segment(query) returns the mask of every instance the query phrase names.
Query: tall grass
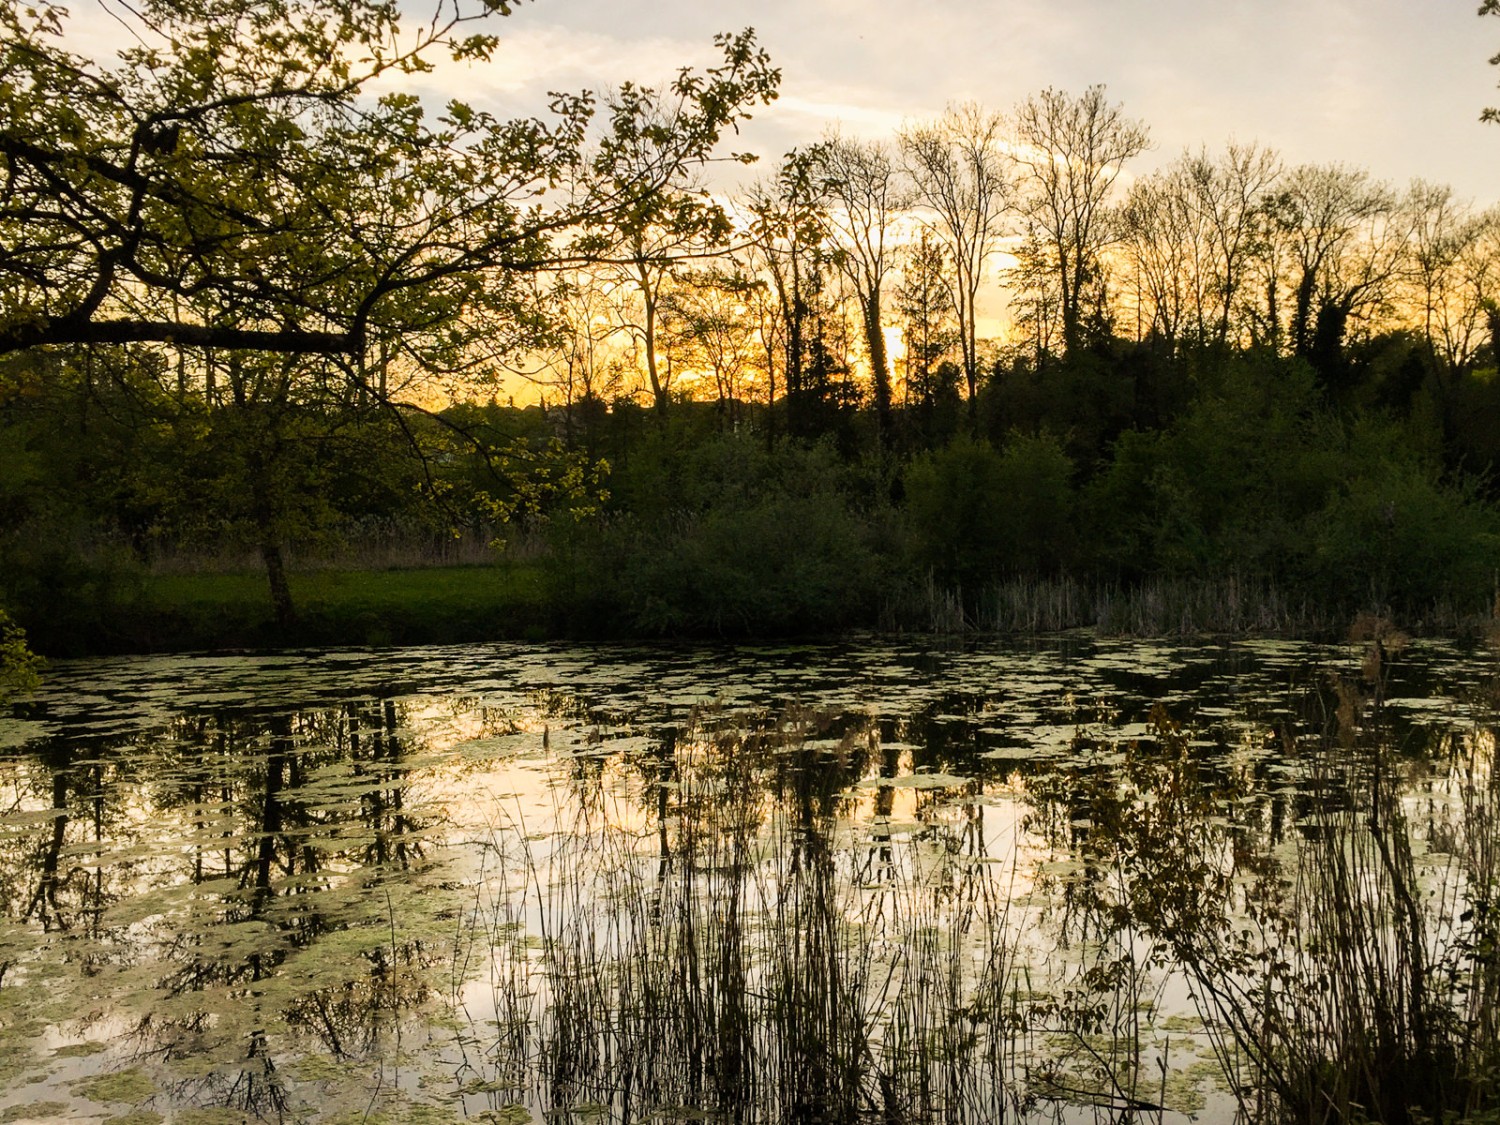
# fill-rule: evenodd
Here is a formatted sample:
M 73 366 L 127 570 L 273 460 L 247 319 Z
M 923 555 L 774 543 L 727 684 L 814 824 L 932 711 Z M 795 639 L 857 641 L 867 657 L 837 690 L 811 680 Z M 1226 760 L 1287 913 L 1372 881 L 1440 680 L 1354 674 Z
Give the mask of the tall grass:
M 1130 748 L 1118 775 L 1070 778 L 1094 825 L 1085 849 L 1092 863 L 1115 874 L 1082 888 L 1082 909 L 1112 934 L 1141 934 L 1151 942 L 1148 957 L 1166 959 L 1185 980 L 1214 1040 L 1220 1062 L 1249 1120 L 1324 1125 L 1329 1123 L 1493 1120 L 1500 1111 L 1500 932 L 1495 908 L 1500 881 L 1500 783 L 1495 770 L 1495 732 L 1486 728 L 1450 741 L 1448 761 L 1404 758 L 1390 742 L 1383 714 L 1384 679 L 1399 638 L 1375 638 L 1361 679 L 1339 679 L 1329 691 L 1327 729 L 1309 740 L 1286 735 L 1280 756 L 1294 779 L 1275 800 L 1294 815 L 1283 836 L 1261 820 L 1253 794 L 1196 757 L 1188 733 L 1159 713 L 1154 743 Z M 1057 780 L 1050 797 L 1057 802 L 1071 782 Z
M 580 760 L 547 834 L 499 825 L 488 850 L 500 869 L 484 881 L 468 937 L 470 956 L 488 958 L 487 1031 L 475 1040 L 472 1090 L 555 1113 L 588 1106 L 618 1122 L 705 1113 L 736 1122 L 989 1122 L 1067 1112 L 1159 1121 L 1179 1099 L 1168 1091 L 1205 1041 L 1245 1119 L 1279 1125 L 1494 1120 L 1500 1112 L 1500 784 L 1492 729 L 1448 738 L 1446 758 L 1404 757 L 1386 731 L 1385 680 L 1401 641 L 1386 631 L 1373 640 L 1363 675 L 1329 682 L 1324 730 L 1284 733 L 1271 770 L 1222 758 L 1158 709 L 1151 739 L 1076 747 L 1072 764 L 1029 779 L 1030 833 L 1058 873 L 1038 876 L 1025 850 L 988 856 L 974 787 L 922 806 L 914 823 L 894 823 L 890 764 L 873 726 L 830 738 L 815 714 L 794 708 L 744 725 L 699 718 L 638 755 L 625 783 Z M 1180 1002 L 1195 1005 L 1204 1026 L 1176 1056 L 1162 1017 Z M 876 804 L 856 817 L 849 803 L 873 789 Z
M 1293 592 L 1269 581 L 1230 576 L 1219 579 L 1153 578 L 1130 584 L 1079 580 L 1071 577 L 1019 578 L 983 585 L 977 591 L 939 585 L 929 576 L 925 581 L 889 599 L 881 610 L 881 627 L 947 634 L 972 633 L 1031 634 L 1089 627 L 1114 635 L 1157 636 L 1210 634 L 1333 635 L 1340 632 L 1349 619 L 1349 608 Z M 1478 633 L 1492 624 L 1492 616 L 1436 602 L 1412 620 L 1420 628 L 1435 631 Z
M 1012 1117 L 1035 1096 L 1026 1083 L 1032 1037 L 1016 949 L 1022 929 L 1007 884 L 1014 874 L 1004 863 L 983 863 L 961 836 L 941 828 L 898 835 L 878 825 L 867 836 L 838 815 L 838 792 L 827 785 L 830 764 L 801 745 L 805 729 L 779 723 L 757 733 L 695 732 L 678 740 L 654 779 L 656 816 L 642 825 L 598 791 L 572 805 L 574 818 L 547 841 L 518 844 L 515 833 L 496 833 L 493 854 L 504 867 L 474 940 L 491 948 L 495 1039 L 483 1047 L 493 1075 L 513 1078 L 496 1095 L 554 1112 L 593 1104 L 625 1122 L 684 1107 L 738 1122 L 992 1122 Z

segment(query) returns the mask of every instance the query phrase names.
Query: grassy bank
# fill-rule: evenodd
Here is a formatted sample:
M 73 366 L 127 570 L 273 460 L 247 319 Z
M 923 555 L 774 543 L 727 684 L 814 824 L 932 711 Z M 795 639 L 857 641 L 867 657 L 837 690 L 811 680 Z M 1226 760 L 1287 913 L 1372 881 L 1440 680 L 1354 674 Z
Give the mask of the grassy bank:
M 764 639 L 872 628 L 891 633 L 959 635 L 1038 634 L 1088 627 L 1113 636 L 1342 636 L 1360 612 L 1395 618 L 1409 631 L 1458 635 L 1487 631 L 1494 623 L 1490 614 L 1434 602 L 1421 612 L 1392 613 L 1389 607 L 1326 603 L 1304 595 L 1296 597 L 1268 582 L 1158 578 L 1128 585 L 1061 578 L 1020 579 L 983 585 L 976 592 L 927 581 L 890 587 L 877 605 L 837 605 L 814 589 L 802 593 L 824 606 L 824 617 L 810 611 L 795 624 L 776 616 L 713 618 L 663 615 L 661 620 L 645 620 L 621 590 L 580 588 L 566 583 L 543 561 L 510 560 L 490 565 L 301 570 L 289 575 L 298 617 L 289 630 L 276 628 L 264 575 L 253 571 L 144 573 L 96 586 L 92 597 L 58 597 L 19 616 L 35 649 L 51 656 L 311 646 L 432 644 L 503 640 L 735 637 Z
M 371 571 L 319 570 L 291 574 L 290 581 L 298 618 L 290 630 L 277 630 L 262 572 L 145 575 L 90 607 L 65 615 L 26 614 L 27 633 L 38 651 L 53 655 L 321 645 L 388 645 L 540 638 L 553 633 L 547 586 L 540 568 L 529 564 L 511 563 L 488 566 L 433 567 Z

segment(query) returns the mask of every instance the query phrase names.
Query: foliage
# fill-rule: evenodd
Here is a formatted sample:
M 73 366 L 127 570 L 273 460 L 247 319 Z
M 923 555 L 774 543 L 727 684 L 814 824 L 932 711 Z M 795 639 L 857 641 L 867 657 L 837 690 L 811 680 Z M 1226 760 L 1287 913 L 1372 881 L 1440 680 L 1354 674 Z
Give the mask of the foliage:
M 781 446 L 770 452 L 756 440 L 727 435 L 710 439 L 684 457 L 663 446 L 621 468 L 620 493 L 633 499 L 636 508 L 571 534 L 562 543 L 566 597 L 578 599 L 581 614 L 633 632 L 737 634 L 819 632 L 851 624 L 872 612 L 878 590 L 869 527 L 836 487 L 841 472 L 830 447 Z
M 1120 435 L 1110 464 L 1091 481 L 1087 504 L 1098 562 L 1129 575 L 1154 570 L 1180 575 L 1218 572 L 1234 566 L 1253 572 L 1282 573 L 1294 550 L 1300 524 L 1322 499 L 1327 437 L 1316 411 L 1316 392 L 1310 371 L 1301 365 L 1251 360 L 1226 371 L 1218 388 L 1208 389 L 1174 425 L 1162 431 L 1136 430 Z
M 1315 520 L 1312 568 L 1321 587 L 1334 593 L 1360 583 L 1366 605 L 1420 607 L 1446 602 L 1472 603 L 1494 583 L 1496 558 L 1500 556 L 1500 514 L 1480 504 L 1471 485 L 1444 485 L 1434 472 L 1417 464 L 1393 460 L 1382 465 L 1360 466 L 1332 494 Z
M 112 67 L 72 53 L 63 46 L 69 13 L 56 5 L 5 8 L 0 138 L 10 175 L 0 220 L 8 250 L 0 258 L 0 351 L 46 344 L 147 342 L 340 357 L 350 380 L 363 383 L 369 351 L 384 340 L 429 365 L 452 367 L 482 325 L 486 346 L 496 351 L 528 343 L 535 323 L 522 273 L 576 252 L 552 241 L 635 209 L 711 152 L 721 133 L 775 94 L 778 76 L 749 33 L 720 37 L 725 62 L 702 74 L 685 69 L 664 92 L 629 86 L 609 101 L 607 127 L 597 145 L 587 143 L 597 104 L 590 94 L 554 97 L 552 119 L 502 121 L 455 100 L 430 122 L 418 97 L 389 89 L 388 79 L 430 71 L 439 61 L 484 62 L 499 43 L 492 22 L 509 4 L 440 5 L 425 24 L 374 0 L 315 0 L 295 5 L 153 0 L 134 15 L 137 37 Z
M 31 693 L 39 686 L 42 663 L 27 647 L 25 634 L 5 612 L 0 608 L 0 705 L 14 698 Z
M 1051 572 L 1070 558 L 1072 539 L 1072 465 L 1055 438 L 1012 434 L 1004 448 L 997 451 L 986 442 L 961 437 L 941 450 L 916 460 L 904 479 L 908 505 L 922 564 L 932 568 L 939 579 L 973 589 L 1004 574 Z
M 1325 705 L 1337 716 L 1332 726 L 1299 753 L 1286 736 L 1281 768 L 1306 772 L 1297 786 L 1298 846 L 1251 847 L 1249 842 L 1260 829 L 1214 811 L 1256 804 L 1256 779 L 1248 769 L 1218 767 L 1192 749 L 1192 734 L 1157 707 L 1149 739 L 1120 748 L 1118 771 L 1099 770 L 1092 762 L 1047 779 L 1036 791 L 1042 817 L 1081 818 L 1090 826 L 1080 848 L 1087 874 L 1073 885 L 1072 905 L 1104 941 L 1128 940 L 1131 972 L 1171 964 L 1182 971 L 1243 1109 L 1263 1120 L 1405 1123 L 1445 1119 L 1488 1119 L 1494 1112 L 1496 961 L 1492 919 L 1494 793 L 1473 762 L 1455 764 L 1455 818 L 1426 841 L 1402 804 L 1403 760 L 1381 737 L 1381 683 L 1405 639 L 1374 619 L 1362 681 L 1336 680 Z

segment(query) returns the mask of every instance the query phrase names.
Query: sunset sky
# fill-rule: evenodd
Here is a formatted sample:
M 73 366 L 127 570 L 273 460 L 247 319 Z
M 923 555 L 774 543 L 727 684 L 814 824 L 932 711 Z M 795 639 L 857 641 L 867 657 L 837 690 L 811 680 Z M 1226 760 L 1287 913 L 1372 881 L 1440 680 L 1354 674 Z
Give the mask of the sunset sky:
M 1137 172 L 1170 160 L 1187 147 L 1255 140 L 1279 150 L 1289 163 L 1339 161 L 1369 168 L 1376 176 L 1401 184 L 1416 176 L 1446 184 L 1480 203 L 1500 200 L 1500 127 L 1479 124 L 1480 109 L 1500 102 L 1499 70 L 1486 62 L 1500 47 L 1500 20 L 1476 17 L 1477 0 L 996 0 L 945 0 L 920 7 L 894 0 L 769 0 L 704 3 L 699 0 L 535 0 L 498 25 L 504 40 L 493 62 L 458 75 L 445 67 L 429 80 L 503 112 L 536 112 L 549 90 L 604 87 L 626 78 L 659 83 L 683 63 L 711 61 L 711 34 L 752 25 L 784 74 L 781 100 L 758 116 L 738 145 L 772 159 L 792 145 L 817 138 L 834 119 L 849 133 L 887 136 L 904 119 L 934 115 L 949 101 L 973 98 L 999 110 L 1048 85 L 1076 92 L 1096 82 L 1151 128 L 1154 147 L 1133 166 Z

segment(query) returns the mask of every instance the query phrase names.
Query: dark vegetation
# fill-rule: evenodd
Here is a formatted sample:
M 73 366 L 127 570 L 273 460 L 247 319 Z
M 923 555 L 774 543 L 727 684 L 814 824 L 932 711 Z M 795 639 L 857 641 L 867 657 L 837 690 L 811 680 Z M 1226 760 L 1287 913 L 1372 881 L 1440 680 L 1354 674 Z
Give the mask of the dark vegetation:
M 1377 371 L 1412 344 L 1399 334 L 1362 347 L 1365 375 L 1335 395 L 1307 362 L 1254 351 L 1151 365 L 1151 379 L 1175 401 L 1165 413 L 1142 389 L 1143 346 L 1117 340 L 1077 361 L 1055 360 L 1044 397 L 1026 366 L 997 364 L 985 373 L 972 427 L 958 408 L 936 421 L 919 405 L 896 405 L 884 449 L 873 412 L 851 395 L 806 420 L 792 403 L 736 404 L 732 425 L 716 404 L 676 402 L 667 417 L 628 402 L 551 407 L 460 406 L 429 417 L 401 420 L 356 401 L 241 406 L 164 393 L 133 356 L 7 360 L 0 389 L 3 596 L 38 648 L 49 653 L 277 643 L 390 643 L 535 636 L 759 635 L 822 632 L 851 627 L 1028 628 L 1099 624 L 1121 629 L 1291 629 L 1333 624 L 1366 607 L 1443 625 L 1487 614 L 1494 597 L 1500 526 L 1491 479 L 1494 454 L 1471 420 L 1500 406 L 1487 348 L 1473 370 L 1445 373 L 1430 356 L 1405 400 L 1381 405 Z M 282 568 L 291 614 L 279 623 L 264 577 L 269 564 Z M 1099 421 L 1100 402 L 1114 399 L 1114 416 Z
M 594 709 L 628 681 L 680 667 L 677 656 L 606 655 L 588 674 L 611 682 L 602 694 L 515 687 L 484 702 L 411 695 L 404 678 L 364 698 L 295 711 L 238 702 L 175 717 L 151 740 L 113 729 L 49 738 L 5 763 L 11 788 L 50 802 L 3 854 L 18 917 L 34 925 L 34 944 L 0 949 L 8 987 L 81 1033 L 130 1016 L 150 1054 L 198 1069 L 214 1061 L 239 1079 L 212 1089 L 176 1082 L 159 1097 L 217 1103 L 268 1120 L 311 1086 L 330 1099 L 391 1053 L 399 1030 L 430 1020 L 407 1065 L 458 1041 L 485 1048 L 432 1067 L 427 1098 L 455 1088 L 491 1107 L 527 1104 L 541 1115 L 589 1105 L 610 1122 L 702 1114 L 753 1122 L 1043 1122 L 1069 1111 L 1152 1123 L 1197 1111 L 1269 1125 L 1495 1121 L 1500 1010 L 1500 781 L 1493 769 L 1495 678 L 1485 674 L 1449 698 L 1479 720 L 1431 723 L 1386 700 L 1422 698 L 1424 680 L 1404 674 L 1406 639 L 1381 621 L 1362 619 L 1363 663 L 1246 666 L 1211 690 L 1151 704 L 1145 724 L 1057 685 L 1029 698 L 1073 716 L 1071 738 L 1058 756 L 981 754 L 980 736 L 1017 680 L 953 678 L 880 716 L 823 697 L 759 709 L 703 704 L 641 723 L 641 712 Z M 515 745 L 533 746 L 575 747 L 538 818 L 487 799 L 456 811 L 444 795 L 459 783 L 485 793 L 507 771 Z M 178 938 L 145 948 L 127 975 L 101 957 L 65 959 L 43 983 L 9 970 L 37 949 L 118 949 L 147 924 Z M 1084 640 L 1012 651 L 1037 684 L 1105 647 Z M 130 859 L 162 849 L 192 856 L 141 890 Z M 284 681 L 292 695 L 320 691 L 346 655 Z M 854 661 L 904 647 L 873 644 L 841 657 L 835 677 L 802 680 L 842 690 Z M 91 877 L 64 862 L 83 842 L 108 861 Z M 446 855 L 482 855 L 482 876 L 456 880 Z M 98 989 L 101 962 L 117 990 L 108 1009 L 80 1002 Z M 475 738 L 443 750 L 441 727 L 457 715 Z M 157 912 L 190 889 L 200 907 L 165 919 Z M 1436 687 L 1454 674 L 1451 649 L 1428 667 Z M 236 683 L 232 660 L 205 675 L 214 689 Z M 347 1072 L 298 1067 L 306 1057 L 351 1063 Z M 417 657 L 438 684 L 451 656 Z M 189 684 L 199 661 L 166 671 L 167 683 Z M 238 1034 L 201 1035 L 206 1012 Z M 774 656 L 737 675 L 776 675 Z M 371 664 L 413 670 L 409 654 Z M 1017 735 L 1034 719 L 1000 718 Z M 267 999 L 244 1003 L 247 981 Z
M 903 129 L 891 144 L 838 136 L 790 153 L 729 205 L 703 187 L 723 141 L 777 94 L 780 76 L 749 31 L 717 38 L 723 61 L 660 85 L 554 98 L 545 117 L 504 122 L 458 100 L 439 108 L 379 85 L 391 75 L 488 61 L 509 3 L 449 4 L 410 42 L 395 8 L 368 0 L 311 0 L 306 9 L 151 0 L 132 45 L 107 64 L 70 54 L 62 8 L 0 13 L 0 148 L 7 169 L 0 222 L 0 605 L 44 652 L 528 636 L 774 635 L 849 628 L 1309 629 L 1367 608 L 1444 626 L 1490 614 L 1496 595 L 1500 218 L 1419 180 L 1399 191 L 1343 164 L 1291 166 L 1257 145 L 1186 154 L 1124 188 L 1118 177 L 1150 137 L 1097 87 L 1029 95 L 1007 116 L 970 103 Z M 978 333 L 999 272 L 1010 319 L 1003 344 Z M 498 405 L 503 373 L 530 380 L 532 406 Z M 259 608 L 222 572 L 259 570 L 268 596 Z

